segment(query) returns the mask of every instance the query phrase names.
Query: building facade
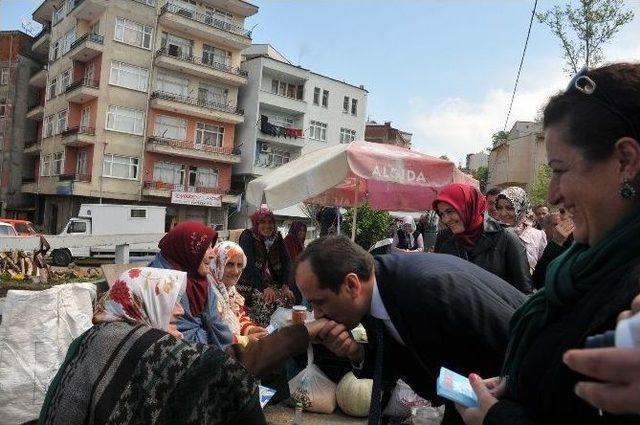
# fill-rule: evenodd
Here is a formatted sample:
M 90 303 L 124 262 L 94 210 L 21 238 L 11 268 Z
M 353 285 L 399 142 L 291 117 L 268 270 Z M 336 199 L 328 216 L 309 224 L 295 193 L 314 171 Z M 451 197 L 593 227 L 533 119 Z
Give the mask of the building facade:
M 31 195 L 22 193 L 23 176 L 28 182 L 30 174 L 28 157 L 24 155 L 25 146 L 37 137 L 37 130 L 26 117 L 28 109 L 37 99 L 37 90 L 28 85 L 31 74 L 37 71 L 41 65 L 36 55 L 32 51 L 33 37 L 18 31 L 0 31 L 0 216 L 14 218 L 33 218 L 34 210 L 33 206 L 34 200 Z
M 236 141 L 240 149 L 242 161 L 234 165 L 234 187 L 243 192 L 248 182 L 308 152 L 325 147 L 364 138 L 367 101 L 367 92 L 363 86 L 355 86 L 294 65 L 269 45 L 254 45 L 244 51 L 242 67 L 248 74 L 249 83 L 240 89 L 239 102 L 245 113 L 245 120 L 237 129 Z M 239 211 L 233 224 L 241 227 L 247 225 L 247 211 Z
M 541 128 L 537 123 L 518 121 L 514 125 L 510 132 L 507 140 L 501 141 L 493 146 L 489 156 L 488 166 L 489 170 L 488 188 L 498 187 L 519 186 L 528 191 L 532 189 L 535 184 L 537 172 L 540 166 L 547 163 L 546 151 L 544 141 L 544 135 Z
M 365 136 L 365 140 L 370 142 L 393 145 L 408 149 L 411 149 L 411 144 L 412 134 L 395 128 L 391 126 L 391 121 L 388 121 L 383 124 L 379 124 L 374 121 L 370 121 L 366 123 Z
M 481 167 L 488 167 L 488 163 L 489 155 L 485 152 L 479 152 L 477 153 L 467 154 L 466 159 L 466 169 L 471 171 L 475 171 Z
M 237 105 L 238 88 L 247 83 L 247 75 L 240 68 L 240 52 L 251 44 L 250 33 L 244 29 L 244 19 L 258 12 L 256 7 L 241 0 L 166 1 L 162 0 L 67 0 L 60 2 L 46 0 L 32 15 L 48 31 L 48 65 L 42 75 L 36 74 L 30 80 L 42 93 L 41 141 L 32 148 L 34 182 L 23 187 L 24 191 L 40 195 L 45 201 L 39 212 L 48 231 L 58 233 L 83 202 L 140 203 L 167 206 L 167 229 L 178 220 L 194 219 L 226 228 L 228 208 L 238 203 L 238 197 L 230 194 L 231 169 L 241 158 L 234 149 L 235 126 L 244 121 L 244 113 Z

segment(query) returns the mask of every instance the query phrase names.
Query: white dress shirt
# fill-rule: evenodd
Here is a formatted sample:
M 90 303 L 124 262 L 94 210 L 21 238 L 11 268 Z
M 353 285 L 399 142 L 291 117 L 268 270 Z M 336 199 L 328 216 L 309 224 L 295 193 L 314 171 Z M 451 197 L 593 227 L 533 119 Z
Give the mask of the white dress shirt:
M 374 276 L 373 290 L 370 313 L 375 318 L 382 320 L 386 328 L 394 339 L 403 346 L 405 346 L 405 344 L 391 320 L 382 300 L 378 288 L 377 283 Z

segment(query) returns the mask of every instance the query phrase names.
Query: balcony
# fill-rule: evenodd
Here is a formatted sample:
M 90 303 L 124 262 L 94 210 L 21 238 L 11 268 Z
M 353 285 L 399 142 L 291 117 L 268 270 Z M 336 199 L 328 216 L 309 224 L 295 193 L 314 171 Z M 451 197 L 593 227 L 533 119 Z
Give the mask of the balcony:
M 24 193 L 37 193 L 38 189 L 37 177 L 22 177 L 21 191 Z
M 51 35 L 51 29 L 47 26 L 43 26 L 42 30 L 35 36 L 32 46 L 32 51 L 38 54 L 43 56 L 47 56 L 49 52 L 50 43 Z
M 104 36 L 98 34 L 88 33 L 79 38 L 73 43 L 71 44 L 70 49 L 67 54 L 70 59 L 82 62 L 87 62 L 103 52 Z M 87 2 L 91 0 L 83 0 Z
M 105 2 L 101 0 L 75 0 L 74 7 L 69 14 L 79 19 L 87 21 L 93 21 L 106 10 Z
M 44 87 L 46 86 L 47 78 L 47 69 L 43 68 L 44 69 L 41 69 L 37 72 L 30 78 L 29 83 L 31 86 L 38 87 Z
M 156 91 L 151 94 L 150 107 L 157 109 L 216 121 L 233 124 L 238 124 L 244 122 L 244 111 L 240 108 L 211 102 L 201 99 L 177 95 L 170 93 Z
M 73 103 L 79 103 L 81 104 L 94 99 L 98 97 L 99 89 L 99 82 L 95 80 L 82 79 L 73 82 L 65 89 L 66 100 Z
M 291 115 L 300 115 L 305 113 L 307 108 L 307 104 L 304 100 L 300 100 L 295 98 L 277 94 L 264 90 L 259 90 L 259 100 L 262 105 L 266 105 L 271 110 L 275 110 L 284 114 Z
M 91 145 L 95 143 L 95 128 L 91 127 L 83 126 L 74 126 L 76 127 L 71 127 L 65 130 L 61 133 L 62 139 L 62 144 L 66 146 L 72 146 L 74 147 Z
M 28 119 L 39 121 L 43 120 L 44 112 L 44 106 L 39 102 L 35 104 L 30 106 L 29 106 L 28 110 L 25 116 Z
M 156 52 L 155 60 L 155 64 L 161 67 L 207 79 L 212 79 L 235 86 L 245 85 L 247 82 L 248 74 L 246 71 L 219 63 L 211 63 L 203 62 L 201 58 L 187 55 L 183 55 L 179 52 L 166 49 L 161 49 Z
M 143 195 L 156 197 L 171 198 L 171 193 L 175 191 L 195 193 L 199 193 L 216 194 L 221 195 L 221 199 L 223 203 L 238 203 L 238 195 L 231 194 L 229 190 L 222 190 L 218 188 L 202 187 L 197 186 L 195 187 L 178 184 L 167 183 L 160 181 L 147 181 L 143 183 Z
M 39 156 L 39 155 L 41 148 L 41 140 L 29 140 L 24 142 L 24 153 L 25 155 L 34 156 Z
M 259 129 L 260 131 L 258 139 L 266 141 L 287 147 L 292 147 L 302 148 L 305 144 L 305 139 L 303 133 L 303 129 L 292 127 L 285 127 L 268 123 L 268 116 L 262 115 Z
M 240 163 L 241 159 L 239 153 L 235 153 L 232 148 L 217 147 L 208 145 L 198 145 L 191 141 L 170 139 L 152 136 L 147 138 L 147 151 L 166 155 L 208 160 L 217 162 L 233 164 Z
M 54 11 L 54 7 L 53 6 L 55 2 L 51 0 L 44 0 L 33 13 L 32 16 L 33 20 L 40 23 L 44 25 L 50 24 L 52 15 Z
M 58 180 L 61 181 L 85 182 L 91 182 L 91 175 L 89 174 L 81 174 L 76 173 L 72 174 L 62 174 L 58 176 Z
M 160 25 L 181 31 L 185 31 L 185 29 L 196 38 L 203 40 L 211 41 L 229 48 L 233 50 L 241 50 L 251 46 L 251 32 L 210 15 L 194 12 L 177 4 L 167 3 L 162 7 L 159 18 Z

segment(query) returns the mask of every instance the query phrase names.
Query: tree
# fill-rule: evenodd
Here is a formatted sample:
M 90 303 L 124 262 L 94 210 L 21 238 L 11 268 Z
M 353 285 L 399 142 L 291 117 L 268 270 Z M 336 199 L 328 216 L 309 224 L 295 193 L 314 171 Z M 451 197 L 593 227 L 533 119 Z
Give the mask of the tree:
M 479 182 L 481 192 L 483 193 L 486 191 L 488 180 L 488 167 L 484 166 L 480 166 L 480 167 L 472 172 L 472 176 Z
M 366 204 L 358 208 L 357 217 L 355 242 L 367 251 L 375 242 L 387 237 L 387 232 L 393 223 L 393 218 L 387 211 L 379 211 L 371 209 L 369 205 Z M 347 236 L 351 235 L 352 230 L 353 212 L 353 208 L 348 208 L 344 216 L 342 224 L 342 233 Z
M 492 134 L 492 146 L 494 147 L 503 142 L 507 141 L 509 136 L 509 132 L 503 131 L 499 131 Z
M 552 172 L 551 168 L 546 164 L 542 162 L 537 169 L 533 187 L 530 191 L 529 195 L 531 200 L 532 205 L 543 204 L 548 203 L 549 189 L 549 185 L 551 180 Z
M 559 39 L 563 49 L 567 67 L 565 70 L 570 74 L 576 74 L 582 66 L 592 67 L 597 65 L 603 61 L 602 50 L 603 45 L 611 39 L 619 30 L 622 26 L 633 20 L 634 14 L 632 10 L 623 10 L 624 0 L 579 0 L 579 4 L 575 6 L 568 4 L 563 7 L 556 5 L 553 9 L 535 14 L 540 23 L 546 24 Z

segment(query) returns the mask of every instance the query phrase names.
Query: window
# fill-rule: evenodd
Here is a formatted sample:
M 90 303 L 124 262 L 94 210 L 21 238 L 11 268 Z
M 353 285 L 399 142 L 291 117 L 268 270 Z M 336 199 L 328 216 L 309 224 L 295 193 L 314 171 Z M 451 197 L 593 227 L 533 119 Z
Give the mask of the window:
M 302 100 L 303 96 L 303 91 L 304 85 L 298 85 L 292 84 L 285 82 L 276 80 L 272 80 L 271 93 L 279 95 L 288 97 L 293 99 Z
M 51 45 L 49 59 L 50 61 L 54 61 L 58 59 L 59 55 L 61 39 L 59 39 L 54 42 Z
M 82 221 L 71 221 L 67 230 L 67 233 L 86 233 L 87 229 L 87 223 Z
M 61 55 L 65 54 L 71 49 L 71 45 L 75 42 L 76 37 L 76 33 L 75 28 L 73 28 L 70 30 L 63 36 L 62 41 L 62 48 Z
M 310 133 L 309 138 L 320 141 L 326 141 L 327 124 L 320 122 L 311 120 L 310 123 Z
M 128 179 L 137 179 L 138 173 L 138 166 L 139 158 L 121 156 L 110 154 L 104 154 L 103 175 L 107 177 L 112 177 Z
M 187 96 L 188 92 L 189 80 L 185 78 L 175 77 L 168 74 L 158 73 L 156 77 L 156 89 L 159 91 L 180 96 Z
M 46 97 L 49 99 L 54 98 L 57 94 L 57 82 L 56 78 L 49 79 L 49 83 L 47 87 L 47 92 Z
M 206 44 L 203 44 L 203 51 L 202 62 L 209 65 L 222 64 L 227 66 L 231 66 L 231 53 L 228 51 L 222 50 Z
M 175 185 L 184 185 L 184 166 L 177 164 L 165 162 L 155 162 L 153 170 L 153 180 Z
M 148 79 L 149 73 L 148 69 L 128 64 L 123 62 L 113 61 L 112 60 L 111 65 L 109 82 L 110 84 L 127 88 L 140 91 L 146 91 L 147 89 Z
M 146 214 L 147 210 L 145 209 L 131 209 L 130 212 L 130 217 L 133 218 L 146 218 Z
M 214 188 L 218 186 L 218 173 L 217 169 L 198 167 L 190 167 L 189 182 L 189 186 L 201 187 L 208 188 Z M 195 168 L 195 173 L 195 177 L 193 172 Z
M 355 140 L 356 136 L 356 131 L 354 130 L 349 129 L 345 128 L 341 128 L 340 131 L 340 143 L 349 143 Z
M 155 119 L 154 131 L 154 135 L 160 137 L 179 140 L 186 140 L 186 120 L 169 116 L 157 115 Z
M 66 130 L 67 128 L 68 123 L 67 118 L 67 110 L 62 111 L 58 112 L 57 117 L 57 125 L 56 129 L 57 129 L 56 133 L 59 134 Z
M 60 81 L 60 86 L 58 92 L 59 93 L 63 93 L 71 83 L 71 69 L 67 69 L 67 70 L 63 72 L 60 78 L 59 83 Z
M 224 127 L 198 122 L 196 130 L 196 145 L 207 145 L 217 147 L 221 147 L 223 142 L 224 134 Z
M 222 106 L 226 106 L 227 104 L 228 90 L 223 88 L 214 86 L 206 85 L 201 83 L 198 92 L 198 100 L 207 104 L 212 104 Z
M 5 103 L 1 103 L 0 106 L 0 118 L 4 118 L 6 114 L 6 105 Z
M 91 26 L 89 32 L 91 34 L 99 35 L 100 33 L 100 22 L 99 20 L 90 25 Z
M 351 108 L 351 114 L 353 115 L 357 115 L 357 99 L 352 99 Z
M 0 85 L 7 85 L 9 81 L 9 68 L 2 68 L 0 71 Z
M 83 129 L 90 127 L 91 117 L 91 107 L 86 107 L 81 110 L 80 121 L 80 128 Z
M 277 167 L 284 164 L 289 162 L 292 156 L 290 152 L 282 149 L 279 149 L 266 143 L 262 143 L 257 146 L 258 150 L 257 152 L 255 165 L 262 167 Z
M 51 163 L 51 175 L 56 176 L 56 175 L 60 175 L 63 173 L 64 167 L 64 152 L 60 152 L 52 154 Z
M 121 106 L 109 105 L 107 115 L 106 129 L 109 130 L 123 132 L 133 134 L 142 135 L 144 123 L 144 112 L 139 110 L 129 108 Z
M 153 29 L 152 27 L 144 25 L 138 23 L 121 17 L 116 17 L 115 34 L 114 39 L 121 42 L 146 49 L 150 49 Z
M 320 92 L 320 88 L 316 87 L 314 89 L 313 105 L 319 105 Z
M 188 39 L 164 32 L 162 32 L 161 47 L 164 48 L 169 55 L 180 58 L 190 58 L 192 55 L 193 45 L 193 41 Z
M 43 138 L 46 138 L 51 136 L 55 133 L 54 132 L 55 115 L 51 115 L 44 118 L 43 131 Z
M 42 155 L 41 159 L 40 170 L 40 175 L 44 177 L 50 176 L 51 174 L 51 155 Z
M 328 107 L 329 93 L 329 91 L 327 90 L 323 90 L 322 102 L 322 106 L 326 108 Z
M 87 150 L 83 149 L 78 152 L 76 162 L 76 174 L 81 175 L 86 175 L 87 173 Z
M 343 105 L 343 113 L 348 113 L 349 111 L 349 100 L 350 100 L 348 96 L 344 96 Z

